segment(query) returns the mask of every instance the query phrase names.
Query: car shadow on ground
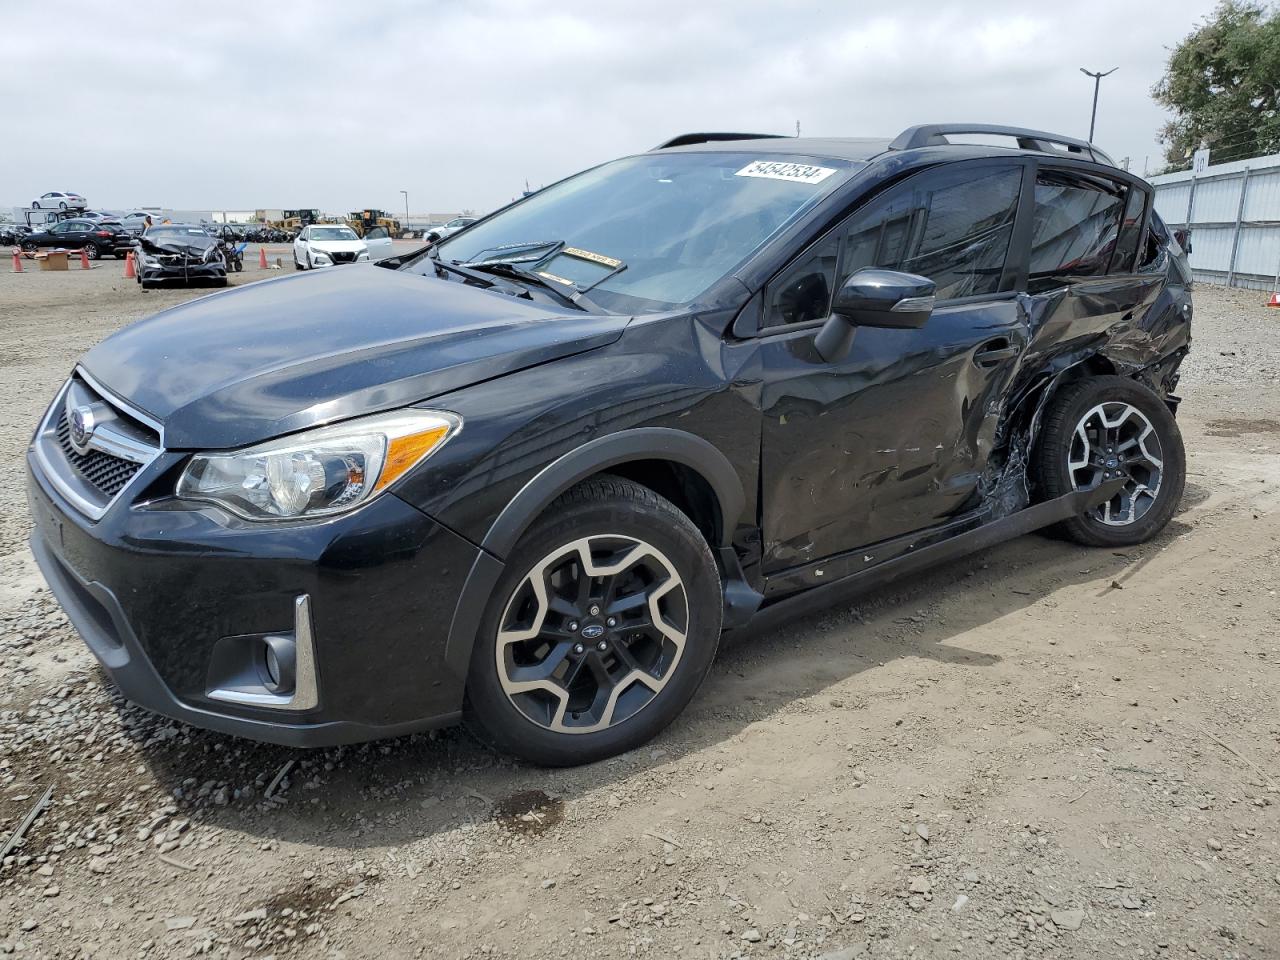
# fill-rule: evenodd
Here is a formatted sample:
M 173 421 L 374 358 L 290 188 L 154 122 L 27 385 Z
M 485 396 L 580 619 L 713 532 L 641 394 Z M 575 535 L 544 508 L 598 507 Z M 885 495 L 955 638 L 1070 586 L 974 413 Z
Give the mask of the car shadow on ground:
M 956 638 L 1048 598 L 1057 590 L 1087 582 L 1114 584 L 1128 577 L 1191 527 L 1175 519 L 1156 541 L 1128 550 L 1093 549 L 1035 534 L 936 568 L 877 594 L 817 612 L 761 636 L 727 637 L 706 684 L 684 714 L 661 737 L 623 756 L 582 767 L 556 770 L 528 766 L 492 752 L 463 729 L 450 729 L 371 744 L 310 751 L 261 744 L 160 721 L 116 699 L 127 729 L 133 731 L 142 760 L 161 789 L 174 792 L 182 816 L 268 840 L 296 841 L 355 851 L 370 847 L 397 847 L 496 816 L 518 817 L 527 810 L 538 810 L 536 824 L 555 822 L 574 799 L 609 786 L 726 741 L 793 704 L 900 658 L 928 659 L 941 666 L 981 670 L 1001 661 L 999 654 L 966 649 Z M 926 611 L 956 598 L 958 590 L 991 597 L 990 602 L 965 604 L 942 621 Z M 281 805 L 263 805 L 264 787 L 287 767 L 290 771 L 277 788 Z M 1208 496 L 1203 489 L 1189 488 L 1183 511 Z M 220 784 L 226 784 L 230 802 L 215 803 Z M 850 737 L 863 734 L 850 721 Z M 846 682 L 842 694 L 857 698 Z

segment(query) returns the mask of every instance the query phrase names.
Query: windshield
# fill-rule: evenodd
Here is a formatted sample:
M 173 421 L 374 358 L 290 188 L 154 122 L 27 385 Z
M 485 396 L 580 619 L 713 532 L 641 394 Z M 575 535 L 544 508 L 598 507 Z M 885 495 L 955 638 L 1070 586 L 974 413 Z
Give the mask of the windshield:
M 192 226 L 188 227 L 170 226 L 166 225 L 153 227 L 147 231 L 146 236 L 151 239 L 185 239 L 198 238 L 204 240 L 211 239 L 208 233 L 202 228 Z
M 551 280 L 590 291 L 590 301 L 620 312 L 663 310 L 693 301 L 842 181 L 850 165 L 845 161 L 736 153 L 645 154 L 608 163 L 552 186 L 437 245 L 440 258 L 457 263 L 509 262 Z
M 310 240 L 353 241 L 359 239 L 352 229 L 344 227 L 313 227 L 310 234 Z

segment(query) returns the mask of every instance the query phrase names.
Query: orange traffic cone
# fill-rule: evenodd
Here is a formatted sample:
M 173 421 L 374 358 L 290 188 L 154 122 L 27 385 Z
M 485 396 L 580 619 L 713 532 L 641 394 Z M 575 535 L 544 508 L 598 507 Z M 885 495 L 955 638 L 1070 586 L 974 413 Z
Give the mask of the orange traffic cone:
M 1280 292 L 1273 292 L 1267 304 L 1268 307 L 1280 307 Z
M 265 270 L 269 268 L 265 249 L 266 248 L 260 247 L 259 264 L 259 269 Z
M 83 270 L 89 270 L 90 266 L 86 250 L 85 248 L 81 248 L 80 251 L 81 266 Z
M 136 272 L 133 251 L 127 252 L 123 277 L 126 279 L 136 279 Z
M 23 273 L 23 268 L 20 251 L 16 246 L 13 250 L 13 272 L 18 273 Z

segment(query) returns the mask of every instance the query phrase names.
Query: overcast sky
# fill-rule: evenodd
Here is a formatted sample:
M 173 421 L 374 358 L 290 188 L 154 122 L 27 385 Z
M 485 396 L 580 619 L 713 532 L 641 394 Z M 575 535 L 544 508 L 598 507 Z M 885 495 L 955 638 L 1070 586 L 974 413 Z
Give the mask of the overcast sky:
M 997 0 L 968 4 L 902 0 L 890 3 L 765 3 L 752 0 L 649 0 L 645 3 L 383 0 L 353 3 L 264 0 L 254 3 L 84 2 L 5 3 L 2 48 L 8 76 L 22 81 L 1 99 L 0 205 L 24 204 L 47 190 L 78 190 L 96 207 L 160 206 L 212 210 L 311 207 L 339 213 L 367 206 L 403 211 L 405 189 L 414 213 L 493 208 L 519 193 L 603 160 L 644 150 L 676 133 L 694 130 L 745 130 L 812 135 L 889 136 L 916 122 L 966 120 L 1015 124 L 1086 137 L 1093 84 L 1077 68 L 1120 69 L 1103 83 L 1095 141 L 1141 174 L 1145 155 L 1156 166 L 1163 113 L 1148 96 L 1173 45 L 1213 8 L 1210 0 L 1077 0 L 1071 4 Z

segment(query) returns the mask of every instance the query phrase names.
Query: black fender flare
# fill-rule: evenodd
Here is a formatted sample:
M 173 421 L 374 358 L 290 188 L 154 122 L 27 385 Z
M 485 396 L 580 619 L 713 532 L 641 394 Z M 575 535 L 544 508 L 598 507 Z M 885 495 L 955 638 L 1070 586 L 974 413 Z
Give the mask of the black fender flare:
M 494 520 L 484 538 L 456 604 L 446 644 L 445 659 L 453 675 L 466 677 L 473 644 L 492 592 L 505 567 L 504 561 L 525 531 L 558 496 L 581 481 L 613 466 L 635 460 L 670 460 L 693 469 L 707 481 L 719 502 L 721 543 L 710 544 L 717 555 L 730 546 L 733 531 L 745 508 L 745 495 L 740 479 L 725 455 L 707 440 L 687 432 L 664 427 L 639 427 L 596 438 L 558 457 L 530 479 Z
M 705 439 L 683 431 L 662 427 L 641 427 L 598 437 L 563 455 L 545 467 L 522 488 L 497 517 L 481 542 L 481 548 L 500 558 L 506 557 L 529 526 L 560 494 L 590 476 L 622 463 L 640 459 L 670 460 L 693 469 L 707 481 L 716 496 L 720 511 L 721 543 L 712 546 L 729 545 L 735 525 L 744 508 L 745 497 L 741 481 L 725 455 Z

